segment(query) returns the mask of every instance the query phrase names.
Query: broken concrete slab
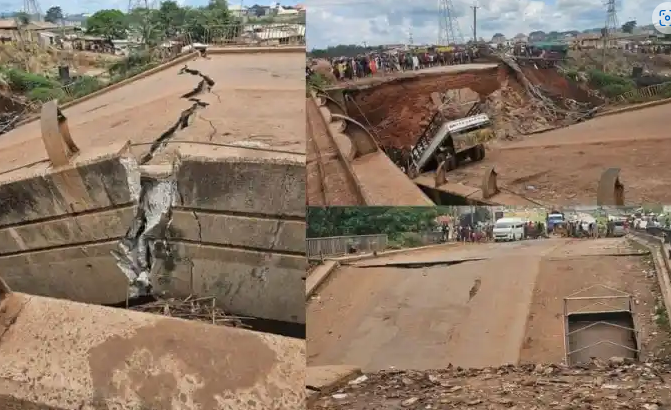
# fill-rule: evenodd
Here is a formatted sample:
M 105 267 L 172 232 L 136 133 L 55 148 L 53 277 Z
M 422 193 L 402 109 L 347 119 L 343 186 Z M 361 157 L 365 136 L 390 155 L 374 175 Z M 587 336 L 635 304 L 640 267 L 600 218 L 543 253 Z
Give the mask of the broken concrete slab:
M 128 280 L 118 268 L 110 252 L 117 248 L 119 241 L 114 240 L 107 242 L 81 246 L 61 247 L 0 257 L 0 272 L 9 286 L 35 295 L 69 299 L 74 301 L 99 304 L 115 304 L 127 300 L 129 286 Z
M 198 101 L 174 118 L 173 114 L 185 105 L 183 92 L 166 92 L 161 100 L 143 101 L 117 90 L 118 102 L 68 110 L 68 116 L 75 118 L 69 126 L 81 151 L 68 157 L 69 165 L 53 170 L 42 151 L 21 153 L 21 142 L 35 141 L 35 126 L 15 131 L 3 140 L 4 170 L 0 176 L 0 194 L 11 199 L 0 204 L 0 240 L 7 240 L 0 247 L 0 267 L 6 268 L 8 282 L 19 291 L 94 303 L 120 303 L 130 296 L 151 292 L 150 282 L 168 296 L 194 293 L 199 296 L 218 296 L 217 304 L 242 315 L 304 321 L 303 305 L 289 301 L 293 291 L 286 287 L 297 283 L 294 290 L 300 294 L 304 275 L 305 155 L 299 152 L 281 151 L 277 147 L 301 145 L 302 129 L 284 127 L 302 123 L 272 108 L 268 114 L 273 122 L 262 122 L 284 130 L 273 146 L 236 146 L 261 136 L 256 112 L 247 119 L 251 125 L 238 141 L 222 128 L 221 135 L 212 135 L 212 128 L 223 127 L 221 118 L 196 119 L 200 115 L 220 117 L 222 100 L 211 95 L 208 101 Z M 144 113 L 160 108 L 172 125 L 166 132 L 162 122 L 137 132 L 121 131 L 130 116 L 153 104 Z M 303 102 L 302 75 L 276 77 L 296 81 L 284 91 Z M 290 72 L 299 54 L 275 68 Z M 161 82 L 155 78 L 137 83 L 150 88 Z M 235 104 L 225 106 L 229 115 L 241 104 L 236 93 Z M 119 136 L 131 135 L 132 146 L 122 145 Z M 256 91 L 246 96 L 248 104 L 256 104 Z M 102 107 L 111 114 L 89 114 Z M 300 113 L 301 104 L 288 106 Z M 184 87 L 186 76 L 175 82 Z M 199 61 L 211 68 L 211 59 Z M 195 108 L 210 106 L 196 115 Z M 182 267 L 196 268 L 184 274 Z M 98 116 L 94 127 L 90 115 Z M 241 131 L 237 122 L 233 130 Z
M 76 214 L 57 219 L 0 229 L 0 255 L 5 255 L 13 253 L 31 250 L 39 250 L 53 247 L 64 246 L 74 243 L 91 243 L 99 241 L 108 241 L 112 239 L 120 239 L 126 232 L 129 224 L 136 212 L 136 206 L 130 205 L 125 207 L 93 213 Z
M 215 296 L 217 305 L 229 313 L 297 323 L 305 323 L 304 280 L 308 264 L 304 256 L 214 246 L 210 245 L 175 242 L 169 244 L 169 250 L 159 250 L 151 275 L 153 281 L 153 287 L 156 292 L 176 297 L 185 297 L 189 295 Z
M 131 204 L 136 199 L 137 193 L 133 191 L 134 185 L 128 181 L 137 177 L 133 174 L 133 158 L 128 156 L 128 147 L 125 142 L 101 156 L 82 158 L 71 166 L 54 170 L 26 170 L 16 175 L 4 174 L 0 183 L 0 227 L 65 216 L 74 212 L 80 213 L 98 209 Z
M 0 408 L 86 410 L 114 408 L 119 410 L 152 409 L 226 409 L 253 410 L 261 408 L 299 409 L 304 407 L 305 342 L 301 340 L 136 312 L 13 293 L 3 298 L 0 323 L 6 324 L 0 345 Z M 227 365 L 212 366 L 212 357 Z
M 300 254 L 305 253 L 305 222 L 296 220 L 289 220 L 275 219 L 268 217 L 255 217 L 226 214 L 215 214 L 204 211 L 194 210 L 175 210 L 173 213 L 168 235 L 171 242 L 181 239 L 225 246 L 231 246 L 262 250 L 289 252 Z
M 305 156 L 282 154 L 249 149 L 233 148 L 221 150 L 219 155 L 206 158 L 188 157 L 187 147 L 179 147 L 183 157 L 177 175 L 177 184 L 179 192 L 179 206 L 204 210 L 224 210 L 237 213 L 285 216 L 303 218 L 305 214 L 305 195 L 306 173 Z

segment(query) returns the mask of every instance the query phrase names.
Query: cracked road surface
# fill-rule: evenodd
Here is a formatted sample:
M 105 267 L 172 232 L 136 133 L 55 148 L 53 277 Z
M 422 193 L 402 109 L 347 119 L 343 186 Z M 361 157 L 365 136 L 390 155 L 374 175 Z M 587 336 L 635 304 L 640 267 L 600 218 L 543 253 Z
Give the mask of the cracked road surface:
M 413 369 L 443 368 L 451 364 L 464 367 L 483 367 L 530 361 L 553 362 L 563 359 L 562 298 L 594 284 L 603 284 L 640 296 L 643 310 L 651 310 L 655 300 L 649 289 L 655 282 L 641 273 L 641 256 L 609 257 L 605 255 L 633 252 L 626 239 L 575 240 L 554 238 L 510 243 L 452 244 L 363 261 L 339 268 L 308 304 L 308 366 L 341 364 L 359 366 L 365 371 L 376 371 L 390 368 Z M 475 258 L 485 259 L 457 264 L 404 269 L 392 264 L 447 262 Z M 389 267 L 370 267 L 387 263 Z
M 239 54 L 213 55 L 207 59 L 190 60 L 95 97 L 64 110 L 74 140 L 84 155 L 93 157 L 105 152 L 112 146 L 130 140 L 142 152 L 147 151 L 151 143 L 173 124 L 183 110 L 193 103 L 180 97 L 199 83 L 199 78 L 191 75 L 177 75 L 184 65 L 210 76 L 216 83 L 211 93 L 198 97 L 211 105 L 197 113 L 199 117 L 187 130 L 179 135 L 179 141 L 205 143 L 200 149 L 206 152 L 224 149 L 223 144 L 233 144 L 274 151 L 282 151 L 305 154 L 305 130 L 304 117 L 295 113 L 305 113 L 304 56 L 300 53 L 254 54 Z M 8 132 L 0 141 L 0 179 L 20 178 L 24 172 L 47 169 L 47 156 L 40 137 L 40 122 L 35 121 Z

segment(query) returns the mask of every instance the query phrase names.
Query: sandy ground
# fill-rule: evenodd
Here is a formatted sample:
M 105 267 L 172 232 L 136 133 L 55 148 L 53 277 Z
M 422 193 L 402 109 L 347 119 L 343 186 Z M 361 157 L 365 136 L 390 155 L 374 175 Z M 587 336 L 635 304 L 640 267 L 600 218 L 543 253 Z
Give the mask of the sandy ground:
M 304 55 L 300 53 L 286 54 L 256 54 L 214 55 L 208 59 L 199 59 L 188 62 L 189 67 L 197 69 L 210 76 L 216 83 L 212 94 L 203 96 L 202 100 L 211 103 L 209 107 L 199 112 L 200 116 L 186 133 L 179 135 L 179 141 L 195 141 L 206 144 L 205 153 L 214 146 L 230 144 L 247 146 L 274 151 L 305 153 L 305 110 Z M 99 96 L 65 110 L 73 137 L 82 151 L 102 150 L 118 141 L 130 140 L 135 144 L 149 143 L 175 122 L 181 111 L 192 104 L 178 97 L 192 90 L 201 79 L 190 75 L 176 75 L 182 66 L 178 65 Z M 9 171 L 44 162 L 47 157 L 40 138 L 40 122 L 34 122 L 20 127 L 0 137 L 0 179 L 17 178 Z
M 667 144 L 671 137 L 663 128 L 669 108 L 668 104 L 636 111 L 596 118 L 587 122 L 529 137 L 519 142 L 504 144 L 489 151 L 485 160 L 477 164 L 469 164 L 448 174 L 448 180 L 479 187 L 485 168 L 494 165 L 499 175 L 500 184 L 516 192 L 543 203 L 554 204 L 582 204 L 595 202 L 598 183 L 602 172 L 610 167 L 621 168 L 621 179 L 625 185 L 625 198 L 627 203 L 667 203 L 671 201 L 671 195 L 665 187 L 671 185 L 671 171 L 667 171 L 667 164 L 671 157 L 671 149 Z
M 649 336 L 656 329 L 650 318 L 656 296 L 649 290 L 655 282 L 642 271 L 648 270 L 639 257 L 627 256 L 607 257 L 603 255 L 627 250 L 626 239 L 580 240 L 554 239 L 499 244 L 451 245 L 359 262 L 339 269 L 308 305 L 308 365 L 344 364 L 361 366 L 367 372 L 393 367 L 401 369 L 443 368 L 451 364 L 466 367 L 494 366 L 522 361 L 559 362 L 563 357 L 562 298 L 598 282 L 634 294 L 640 302 L 637 313 L 647 316 L 645 341 L 652 342 Z M 475 258 L 487 259 L 458 264 L 406 269 L 395 267 L 369 267 L 374 264 L 414 263 L 444 261 Z

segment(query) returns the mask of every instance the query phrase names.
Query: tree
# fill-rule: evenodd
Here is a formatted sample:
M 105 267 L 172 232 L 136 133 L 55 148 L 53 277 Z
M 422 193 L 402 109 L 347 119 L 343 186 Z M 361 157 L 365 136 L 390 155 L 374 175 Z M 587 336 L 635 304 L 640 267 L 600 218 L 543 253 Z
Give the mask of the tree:
M 209 40 L 207 38 L 209 29 L 224 26 L 232 32 L 236 27 L 234 26 L 240 22 L 233 19 L 228 9 L 227 1 L 223 0 L 211 0 L 207 6 L 198 8 L 192 8 L 186 9 L 184 18 L 185 28 L 191 35 L 194 41 L 201 42 L 205 42 Z
M 127 16 L 119 10 L 115 9 L 108 9 L 104 10 L 101 10 L 95 13 L 87 19 L 87 33 L 104 37 L 109 40 L 114 39 L 121 39 L 126 38 L 129 26 Z
M 633 33 L 633 32 L 637 25 L 637 22 L 634 20 L 630 21 L 628 21 L 623 24 L 622 27 L 622 31 L 625 33 L 629 33 L 629 34 Z
M 19 12 L 15 14 L 15 19 L 19 26 L 25 26 L 29 24 L 31 19 L 30 15 L 28 13 L 24 12 Z
M 153 44 L 156 40 L 158 32 L 156 25 L 156 17 L 157 11 L 147 8 L 138 8 L 133 9 L 130 14 L 127 15 L 127 22 L 128 26 L 139 30 L 142 41 L 145 44 Z
M 46 12 L 44 17 L 45 21 L 50 22 L 56 24 L 62 21 L 63 19 L 63 14 L 62 10 L 60 6 L 51 6 Z
M 399 234 L 410 232 L 423 232 L 435 226 L 435 218 L 440 215 L 446 215 L 452 213 L 451 207 L 330 207 L 326 208 L 308 208 L 307 217 L 307 237 L 319 237 L 349 235 L 386 234 L 393 237 Z
M 180 7 L 178 3 L 172 0 L 168 0 L 161 3 L 160 7 L 155 14 L 155 20 L 157 29 L 163 32 L 168 37 L 173 36 L 177 33 L 178 29 L 184 25 L 186 17 L 187 11 L 186 9 Z

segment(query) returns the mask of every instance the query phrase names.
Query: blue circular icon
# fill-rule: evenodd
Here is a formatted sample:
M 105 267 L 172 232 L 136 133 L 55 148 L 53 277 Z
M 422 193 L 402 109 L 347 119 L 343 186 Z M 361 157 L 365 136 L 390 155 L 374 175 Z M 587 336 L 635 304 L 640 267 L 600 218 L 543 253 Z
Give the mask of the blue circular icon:
M 652 21 L 653 25 L 657 31 L 663 34 L 671 34 L 671 2 L 665 2 L 660 4 L 653 10 L 652 15 Z

